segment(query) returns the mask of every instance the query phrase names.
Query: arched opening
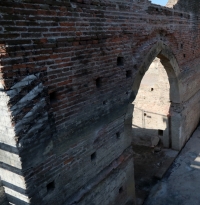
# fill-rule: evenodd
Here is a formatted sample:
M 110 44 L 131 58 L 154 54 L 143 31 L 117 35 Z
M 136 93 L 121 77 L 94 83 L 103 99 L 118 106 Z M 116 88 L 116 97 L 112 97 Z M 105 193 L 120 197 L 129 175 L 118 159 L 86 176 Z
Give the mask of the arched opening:
M 151 188 L 155 183 L 155 177 L 161 178 L 167 170 L 179 152 L 174 150 L 180 150 L 184 143 L 181 137 L 181 126 L 182 126 L 180 105 L 181 101 L 179 76 L 180 72 L 175 57 L 169 48 L 161 42 L 158 42 L 148 53 L 145 58 L 140 67 L 137 75 L 134 79 L 132 90 L 132 94 L 130 99 L 131 103 L 129 104 L 128 111 L 125 118 L 125 135 L 132 137 L 133 153 L 135 168 L 135 180 L 137 204 L 142 204 L 147 196 Z
M 135 76 L 132 88 L 132 92 L 130 98 L 130 102 L 125 118 L 125 129 L 126 135 L 131 136 L 133 135 L 132 130 L 132 124 L 133 117 L 135 110 L 135 100 L 137 100 L 137 97 L 142 80 L 147 72 L 151 66 L 155 64 L 161 68 L 159 69 L 163 76 L 163 83 L 158 78 L 159 86 L 157 82 L 157 88 L 158 86 L 162 87 L 160 91 L 161 98 L 165 99 L 165 108 L 160 107 L 165 110 L 164 112 L 165 116 L 163 120 L 167 117 L 170 118 L 170 122 L 171 124 L 169 132 L 171 132 L 165 138 L 163 135 L 162 142 L 164 147 L 171 148 L 175 150 L 180 150 L 185 143 L 185 139 L 182 138 L 181 133 L 182 126 L 181 115 L 181 102 L 182 102 L 181 98 L 183 91 L 182 92 L 183 86 L 179 80 L 180 76 L 180 72 L 179 67 L 173 54 L 171 50 L 165 45 L 164 45 L 162 41 L 158 41 L 147 54 L 139 68 L 138 74 Z M 148 88 L 152 96 L 157 92 L 153 86 L 151 86 Z M 164 130 L 164 126 L 162 127 L 157 127 L 158 132 L 160 135 L 163 130 L 163 134 L 165 134 Z M 155 79 L 156 75 L 160 78 L 158 74 L 155 75 L 151 74 L 152 81 L 156 80 Z M 157 101 L 157 107 L 161 105 L 161 101 Z M 163 88 L 165 89 L 165 93 L 161 93 Z M 150 85 L 154 85 L 154 83 L 150 83 Z M 149 105 L 147 103 L 147 108 Z M 163 85 L 164 87 L 160 86 Z M 164 123 L 166 125 L 168 124 Z
M 155 58 L 146 72 L 141 82 L 139 90 L 137 95 L 133 103 L 134 105 L 134 112 L 132 122 L 132 126 L 133 144 L 160 148 L 160 146 L 171 147 L 170 130 L 170 113 L 169 115 L 170 107 L 170 86 L 167 73 L 159 58 Z M 168 142 L 166 145 L 166 140 Z

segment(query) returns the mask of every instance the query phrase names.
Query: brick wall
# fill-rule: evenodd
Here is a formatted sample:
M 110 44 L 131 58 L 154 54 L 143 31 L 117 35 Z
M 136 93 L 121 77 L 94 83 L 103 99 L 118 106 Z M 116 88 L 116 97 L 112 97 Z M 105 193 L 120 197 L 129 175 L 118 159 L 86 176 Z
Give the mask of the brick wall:
M 17 169 L 24 184 L 18 186 L 6 183 L 6 174 L 3 186 L 9 189 L 14 194 L 6 193 L 10 202 L 18 204 L 74 204 L 84 204 L 87 200 L 94 204 L 114 204 L 119 197 L 121 204 L 134 203 L 134 176 L 132 153 L 130 148 L 131 142 L 131 137 L 127 135 L 123 125 L 130 97 L 137 93 L 132 93 L 132 86 L 137 80 L 138 73 L 142 73 L 141 68 L 142 63 L 151 49 L 158 41 L 169 47 L 178 64 L 180 71 L 178 79 L 182 84 L 181 91 L 181 101 L 174 110 L 181 119 L 181 127 L 188 132 L 183 132 L 182 141 L 179 148 L 183 145 L 192 132 L 199 119 L 199 112 L 193 118 L 189 111 L 194 105 L 198 108 L 199 77 L 199 54 L 198 21 L 193 18 L 192 14 L 155 5 L 146 0 L 139 1 L 108 1 L 76 0 L 70 1 L 32 0 L 14 1 L 9 0 L 0 2 L 0 31 L 1 57 L 1 93 L 9 97 L 5 105 L 1 105 L 1 109 L 5 110 L 11 123 L 11 132 L 9 142 L 4 142 L 3 136 L 0 140 L 3 146 L 11 151 L 10 141 L 17 151 L 15 153 L 20 160 L 21 166 Z M 16 165 L 10 159 L 5 163 L 11 172 L 16 173 Z M 3 133 L 9 133 L 6 129 L 1 128 Z M 7 123 L 3 119 L 2 128 Z M 188 121 L 188 114 L 192 121 Z M 6 148 L 1 148 L 3 153 Z

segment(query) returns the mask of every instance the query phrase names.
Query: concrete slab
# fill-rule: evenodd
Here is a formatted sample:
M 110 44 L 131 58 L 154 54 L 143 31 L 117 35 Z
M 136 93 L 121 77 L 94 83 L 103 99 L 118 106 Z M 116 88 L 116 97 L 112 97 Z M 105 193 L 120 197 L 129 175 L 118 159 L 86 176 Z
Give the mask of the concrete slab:
M 200 126 L 198 128 L 188 142 L 170 168 L 165 175 L 163 179 L 156 184 L 152 189 L 147 199 L 143 205 L 200 205 L 200 196 L 199 192 L 200 182 Z

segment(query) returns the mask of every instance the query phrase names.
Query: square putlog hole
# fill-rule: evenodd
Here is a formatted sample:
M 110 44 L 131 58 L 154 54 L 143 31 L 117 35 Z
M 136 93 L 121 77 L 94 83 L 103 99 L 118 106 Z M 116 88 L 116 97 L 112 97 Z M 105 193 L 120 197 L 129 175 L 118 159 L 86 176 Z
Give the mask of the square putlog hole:
M 117 60 L 117 66 L 124 66 L 124 58 L 122 57 L 118 57 Z
M 91 161 L 94 161 L 96 158 L 96 152 L 94 152 L 91 156 Z
M 116 138 L 119 139 L 120 139 L 120 132 L 117 132 L 116 134 Z
M 53 180 L 51 183 L 50 181 L 50 183 L 46 185 L 47 191 L 48 193 L 53 191 L 55 188 L 55 184 Z
M 96 79 L 96 87 L 99 88 L 102 86 L 102 77 L 101 79 L 100 77 Z
M 57 102 L 57 93 L 55 91 L 49 94 L 50 98 L 50 103 L 52 104 Z
M 123 187 L 120 187 L 119 189 L 119 193 L 120 195 L 123 191 Z
M 132 76 L 132 71 L 131 70 L 127 70 L 126 73 L 126 78 L 131 78 Z
M 158 130 L 158 134 L 159 136 L 163 136 L 163 130 Z

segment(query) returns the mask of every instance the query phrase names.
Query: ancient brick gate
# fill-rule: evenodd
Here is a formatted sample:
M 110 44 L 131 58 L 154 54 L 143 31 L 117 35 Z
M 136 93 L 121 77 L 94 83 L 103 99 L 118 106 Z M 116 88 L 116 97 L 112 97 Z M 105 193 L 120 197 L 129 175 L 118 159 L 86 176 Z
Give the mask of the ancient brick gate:
M 174 9 L 151 4 L 148 0 L 119 1 L 75 0 L 61 0 L 57 1 L 47 0 L 9 0 L 0 2 L 1 84 L 1 135 L 0 139 L 1 163 L 0 175 L 2 184 L 1 193 L 2 204 L 8 202 L 19 205 L 28 204 L 38 205 L 61 204 L 59 205 L 86 204 L 101 205 L 134 204 L 134 176 L 130 129 L 133 110 L 132 103 L 137 93 L 142 77 L 150 64 L 156 57 L 160 58 L 168 74 L 170 85 L 172 123 L 174 129 L 171 139 L 173 148 L 180 150 L 196 127 L 199 121 L 200 112 L 199 105 L 200 86 L 199 55 L 199 2 L 195 0 L 189 0 L 169 1 L 168 6 L 175 5 Z
M 169 140 L 169 137 L 164 137 L 162 140 L 165 147 L 172 147 L 173 149 L 180 150 L 182 146 L 183 146 L 185 142 L 181 132 L 182 126 L 181 118 L 182 112 L 181 105 L 182 99 L 181 101 L 182 93 L 182 86 L 183 88 L 181 81 L 177 78 L 179 78 L 180 72 L 178 64 L 172 52 L 162 41 L 158 41 L 151 49 L 148 54 L 147 53 L 139 69 L 139 71 L 135 81 L 134 81 L 132 89 L 132 96 L 136 96 L 137 92 L 138 92 L 141 81 L 145 73 L 148 69 L 150 65 L 156 57 L 159 57 L 168 75 L 169 82 L 170 86 L 170 93 L 169 91 L 170 96 L 171 108 L 170 107 L 171 122 L 172 126 L 171 127 L 171 135 Z

